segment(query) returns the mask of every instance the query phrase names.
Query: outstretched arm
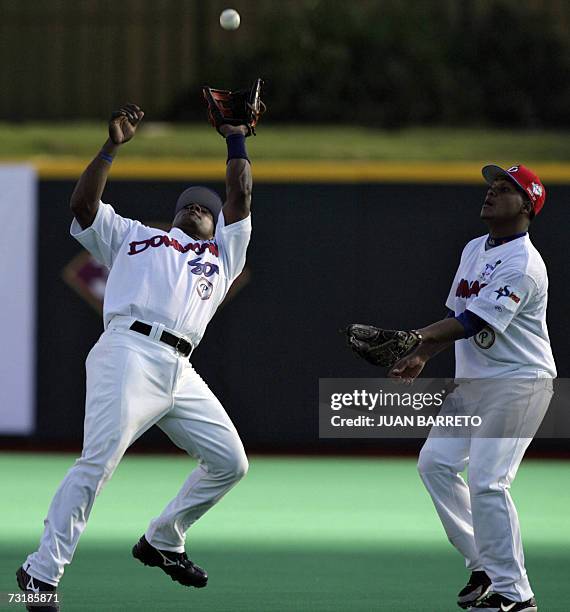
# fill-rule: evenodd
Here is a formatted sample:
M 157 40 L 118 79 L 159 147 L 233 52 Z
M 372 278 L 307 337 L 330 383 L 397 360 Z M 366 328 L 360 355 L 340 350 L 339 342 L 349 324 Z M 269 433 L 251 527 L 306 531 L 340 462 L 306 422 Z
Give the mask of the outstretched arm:
M 455 341 L 469 337 L 480 331 L 485 324 L 483 320 L 472 313 L 467 312 L 459 317 L 449 317 L 418 330 L 422 337 L 422 344 L 409 355 L 400 360 L 393 366 L 387 376 L 391 377 L 412 380 L 420 374 L 428 360 L 453 345 Z
M 245 139 L 247 132 L 247 126 L 233 126 L 226 124 L 221 126 L 219 130 L 226 139 L 228 147 L 228 159 L 226 169 L 226 200 L 223 208 L 224 220 L 226 225 L 232 224 L 248 217 L 250 213 L 252 192 L 252 178 L 251 165 L 245 149 Z
M 105 187 L 113 159 L 119 147 L 130 140 L 133 136 L 139 123 L 144 116 L 144 112 L 135 104 L 127 104 L 117 111 L 113 112 L 109 125 L 109 137 L 98 154 L 90 163 L 82 174 L 76 185 L 70 201 L 70 206 L 73 214 L 82 228 L 85 229 L 92 224 L 98 211 L 99 203 Z

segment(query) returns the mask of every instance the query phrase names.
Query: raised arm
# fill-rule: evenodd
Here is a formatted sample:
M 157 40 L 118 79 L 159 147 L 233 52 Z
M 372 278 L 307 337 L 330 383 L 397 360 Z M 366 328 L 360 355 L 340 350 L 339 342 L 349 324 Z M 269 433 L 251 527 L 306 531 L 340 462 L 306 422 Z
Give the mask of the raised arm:
M 144 116 L 144 112 L 135 104 L 128 104 L 113 113 L 109 122 L 109 137 L 97 155 L 83 172 L 76 185 L 70 201 L 70 205 L 73 215 L 84 230 L 92 224 L 96 216 L 99 205 L 107 180 L 113 159 L 119 147 L 130 140 L 133 136 L 139 123 Z
M 210 123 L 226 140 L 228 152 L 226 175 L 226 200 L 222 210 L 224 217 L 225 225 L 235 223 L 248 217 L 250 213 L 252 185 L 251 165 L 247 154 L 245 142 L 246 137 L 256 133 L 256 127 L 261 116 L 266 111 L 266 106 L 261 99 L 262 79 L 258 77 L 249 90 L 238 90 L 234 91 L 218 89 L 214 89 L 205 85 L 202 90 L 208 109 L 208 118 Z
M 250 213 L 252 192 L 252 178 L 251 165 L 245 147 L 245 138 L 248 132 L 247 126 L 232 126 L 227 124 L 220 126 L 219 132 L 226 138 L 228 149 L 228 157 L 226 169 L 226 200 L 223 207 L 224 220 L 226 225 L 232 224 L 248 217 Z

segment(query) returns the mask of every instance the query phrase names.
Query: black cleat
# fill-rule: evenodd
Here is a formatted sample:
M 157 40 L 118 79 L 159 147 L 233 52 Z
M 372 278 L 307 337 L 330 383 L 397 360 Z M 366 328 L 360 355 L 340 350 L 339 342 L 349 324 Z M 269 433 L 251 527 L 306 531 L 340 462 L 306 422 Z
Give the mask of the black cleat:
M 22 566 L 17 570 L 16 575 L 17 581 L 19 588 L 27 594 L 31 596 L 31 601 L 33 601 L 33 605 L 26 605 L 26 609 L 30 612 L 59 612 L 60 609 L 58 603 L 53 601 L 42 605 L 42 595 L 48 596 L 56 593 L 56 587 L 30 576 Z
M 147 566 L 159 567 L 175 581 L 185 586 L 192 586 L 198 588 L 206 587 L 208 578 L 206 571 L 190 561 L 185 553 L 179 553 L 157 549 L 148 543 L 144 534 L 132 550 L 133 556 Z
M 485 610 L 488 612 L 537 612 L 538 610 L 534 597 L 524 602 L 517 602 L 497 593 L 490 593 L 487 597 L 473 606 L 471 610 L 475 611 L 480 610 Z
M 458 606 L 464 609 L 468 609 L 469 608 L 482 599 L 489 593 L 491 585 L 491 580 L 485 571 L 473 571 L 467 584 L 458 594 L 458 598 L 457 602 Z

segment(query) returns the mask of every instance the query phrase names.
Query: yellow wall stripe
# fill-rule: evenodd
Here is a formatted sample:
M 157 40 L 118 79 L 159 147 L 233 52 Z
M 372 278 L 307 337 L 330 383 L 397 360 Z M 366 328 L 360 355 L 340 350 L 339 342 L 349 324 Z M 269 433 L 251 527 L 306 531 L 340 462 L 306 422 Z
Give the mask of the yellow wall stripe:
M 354 161 L 276 161 L 253 160 L 254 181 L 295 183 L 312 182 L 407 182 L 430 183 L 478 183 L 482 180 L 480 171 L 485 162 L 412 162 Z M 200 180 L 223 181 L 225 170 L 224 160 L 201 160 L 153 159 L 116 159 L 110 177 L 118 179 L 149 180 L 176 180 L 187 181 Z M 42 179 L 76 179 L 88 163 L 89 159 L 59 158 L 34 160 L 30 161 L 37 168 Z M 570 183 L 570 163 L 528 162 L 529 167 L 536 171 L 545 183 Z

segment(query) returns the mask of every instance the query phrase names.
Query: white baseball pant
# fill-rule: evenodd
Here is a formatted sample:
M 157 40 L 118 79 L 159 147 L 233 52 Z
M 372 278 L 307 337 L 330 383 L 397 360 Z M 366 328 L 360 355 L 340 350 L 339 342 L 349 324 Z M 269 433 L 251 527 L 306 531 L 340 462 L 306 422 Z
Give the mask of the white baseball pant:
M 230 490 L 247 473 L 248 463 L 239 435 L 223 407 L 186 358 L 167 345 L 151 338 L 160 335 L 163 327 L 154 323 L 150 338 L 127 329 L 135 319 L 128 317 L 115 317 L 90 352 L 86 362 L 87 379 L 83 453 L 68 472 L 55 494 L 44 522 L 45 527 L 38 551 L 28 556 L 24 566 L 31 576 L 55 586 L 63 574 L 65 565 L 71 562 L 79 539 L 87 523 L 95 498 L 112 475 L 128 447 L 154 424 L 158 425 L 175 444 L 200 461 L 190 474 L 175 498 L 168 504 L 159 517 L 152 520 L 145 534 L 150 544 L 156 548 L 183 553 L 186 530 Z
M 430 434 L 419 455 L 418 469 L 421 477 L 432 498 L 449 540 L 465 558 L 469 571 L 485 570 L 492 581 L 492 590 L 502 594 L 515 601 L 524 601 L 534 596 L 526 572 L 518 516 L 509 491 L 525 452 L 531 441 L 531 437 L 514 437 L 510 435 L 518 428 L 525 432 L 536 431 L 546 412 L 552 396 L 552 379 L 540 378 L 535 380 L 513 380 L 495 381 L 485 389 L 485 383 L 466 383 L 447 398 L 441 412 L 447 414 L 476 414 L 480 416 L 491 415 L 495 427 L 499 421 L 506 425 L 510 437 L 440 437 Z M 461 475 L 468 465 L 468 485 Z

